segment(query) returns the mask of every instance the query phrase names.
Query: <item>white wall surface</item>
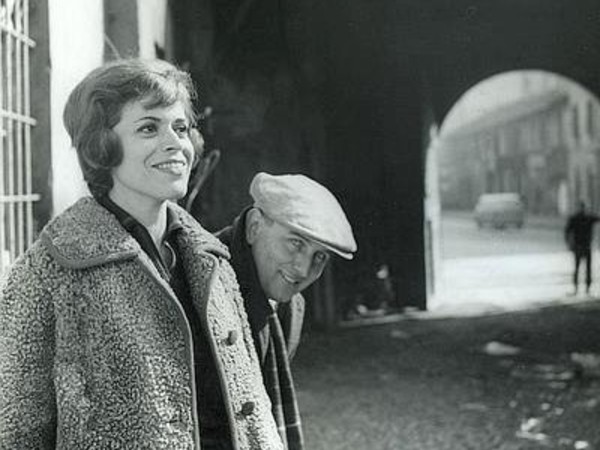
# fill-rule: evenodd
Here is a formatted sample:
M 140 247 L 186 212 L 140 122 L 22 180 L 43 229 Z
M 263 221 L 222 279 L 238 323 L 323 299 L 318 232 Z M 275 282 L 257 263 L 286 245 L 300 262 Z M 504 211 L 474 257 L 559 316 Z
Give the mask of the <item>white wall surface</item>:
M 70 139 L 63 125 L 62 118 L 63 109 L 70 91 L 88 72 L 102 63 L 103 59 L 103 0 L 49 0 L 49 21 L 51 72 L 51 128 L 53 207 L 53 215 L 58 214 L 88 192 L 79 167 L 75 150 L 71 146 Z
M 166 35 L 165 31 L 166 25 L 167 0 L 138 0 L 139 45 L 140 51 L 140 57 L 150 59 L 156 57 L 154 45 L 155 42 L 164 49 L 165 45 L 165 39 Z

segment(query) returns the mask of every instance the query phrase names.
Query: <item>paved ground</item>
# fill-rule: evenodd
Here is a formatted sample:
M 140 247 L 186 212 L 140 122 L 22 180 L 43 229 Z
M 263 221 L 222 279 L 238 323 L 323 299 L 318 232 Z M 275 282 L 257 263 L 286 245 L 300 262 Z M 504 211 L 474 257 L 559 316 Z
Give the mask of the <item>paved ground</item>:
M 540 304 L 565 300 L 570 301 L 567 294 L 573 290 L 572 278 L 573 257 L 566 247 L 562 235 L 564 219 L 532 216 L 523 230 L 513 230 L 475 229 L 469 214 L 448 211 L 443 218 L 443 241 L 440 264 L 437 268 L 437 288 L 435 293 L 428 301 L 428 309 L 440 313 L 464 312 L 465 306 L 474 311 L 505 311 L 525 308 Z M 599 243 L 594 244 L 593 272 L 597 279 L 600 272 L 600 258 Z M 596 283 L 591 291 L 593 295 L 600 295 L 600 283 Z
M 330 333 L 311 332 L 307 334 L 294 362 L 294 368 L 309 450 L 365 449 L 432 450 L 459 450 L 600 449 L 600 363 L 594 355 L 600 355 L 600 299 L 569 298 L 540 309 L 483 316 L 445 318 L 440 314 L 415 314 L 393 323 L 341 329 Z M 572 360 L 574 353 L 586 354 L 578 364 Z
M 558 253 L 502 255 L 447 260 L 443 262 L 441 280 L 438 293 L 429 300 L 429 308 L 433 311 L 450 313 L 457 310 L 461 315 L 467 308 L 489 311 L 513 310 L 556 301 L 570 300 L 567 294 L 573 290 L 571 275 L 573 263 L 571 254 L 565 251 Z M 596 252 L 594 260 L 594 273 L 600 273 L 600 255 Z M 600 287 L 597 282 L 593 287 L 592 293 L 597 293 Z

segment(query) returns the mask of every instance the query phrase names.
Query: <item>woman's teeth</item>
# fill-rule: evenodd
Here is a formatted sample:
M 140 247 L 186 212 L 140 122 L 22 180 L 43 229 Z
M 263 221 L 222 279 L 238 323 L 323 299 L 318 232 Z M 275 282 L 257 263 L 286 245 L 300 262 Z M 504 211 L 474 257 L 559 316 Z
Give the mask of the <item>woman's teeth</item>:
M 169 161 L 167 162 L 161 163 L 154 165 L 155 168 L 162 169 L 167 169 L 178 168 L 186 165 L 183 161 Z

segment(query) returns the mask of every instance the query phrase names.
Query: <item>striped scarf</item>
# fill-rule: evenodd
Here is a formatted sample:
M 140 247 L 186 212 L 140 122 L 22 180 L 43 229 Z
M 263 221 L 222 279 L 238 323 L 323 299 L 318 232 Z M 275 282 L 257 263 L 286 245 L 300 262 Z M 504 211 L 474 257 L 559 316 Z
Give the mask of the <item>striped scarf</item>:
M 272 411 L 280 435 L 287 450 L 303 450 L 304 444 L 301 422 L 291 370 L 283 332 L 280 322 L 274 311 L 269 317 L 270 338 L 263 373 L 266 388 L 272 403 Z

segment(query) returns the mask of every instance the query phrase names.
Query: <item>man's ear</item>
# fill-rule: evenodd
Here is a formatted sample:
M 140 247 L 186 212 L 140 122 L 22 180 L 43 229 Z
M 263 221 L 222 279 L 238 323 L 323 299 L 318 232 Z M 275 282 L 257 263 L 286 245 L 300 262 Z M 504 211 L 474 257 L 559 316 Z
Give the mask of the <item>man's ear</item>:
M 246 230 L 245 228 L 246 236 L 246 240 L 249 245 L 252 245 L 256 241 L 263 219 L 262 214 L 260 210 L 256 208 L 251 208 L 248 212 L 246 218 Z

